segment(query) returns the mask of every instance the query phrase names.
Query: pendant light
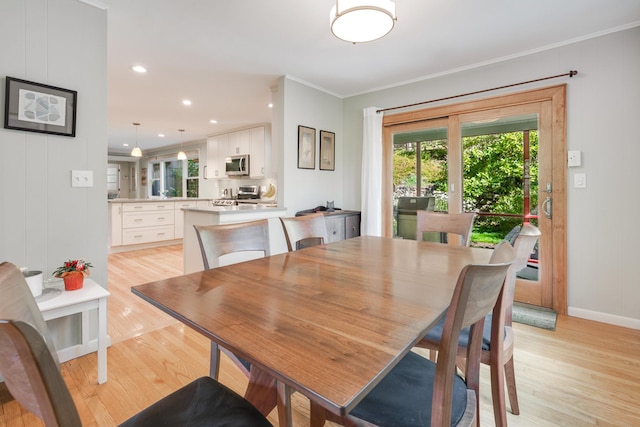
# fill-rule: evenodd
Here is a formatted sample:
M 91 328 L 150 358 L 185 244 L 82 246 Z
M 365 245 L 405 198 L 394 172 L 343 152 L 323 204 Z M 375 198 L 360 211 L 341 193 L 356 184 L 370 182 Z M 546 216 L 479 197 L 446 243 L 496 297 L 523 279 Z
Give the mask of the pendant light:
M 138 146 L 138 125 L 139 127 L 140 123 L 135 123 L 134 121 L 133 125 L 135 126 L 136 132 L 136 146 L 132 149 L 131 154 L 132 157 L 142 157 L 142 152 L 140 148 Z
M 184 129 L 179 129 L 179 131 L 181 135 L 180 139 L 181 141 L 181 148 L 178 154 L 177 155 L 177 159 L 180 160 L 186 160 L 187 158 L 186 154 L 183 150 L 183 144 L 182 140 L 183 140 L 182 136 L 184 131 Z
M 393 28 L 396 20 L 395 7 L 395 3 L 390 0 L 336 0 L 335 6 L 331 9 L 330 16 L 330 27 L 333 34 L 338 38 L 345 41 L 356 43 L 372 41 L 381 38 L 390 32 Z

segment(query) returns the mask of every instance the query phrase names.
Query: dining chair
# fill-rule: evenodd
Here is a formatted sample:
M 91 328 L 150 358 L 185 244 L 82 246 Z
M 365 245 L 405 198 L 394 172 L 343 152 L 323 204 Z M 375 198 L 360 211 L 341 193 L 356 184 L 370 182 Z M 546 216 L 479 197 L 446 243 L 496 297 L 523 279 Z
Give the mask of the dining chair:
M 315 214 L 304 215 L 293 217 L 279 217 L 284 230 L 289 252 L 311 246 L 322 244 L 328 241 L 327 232 L 324 215 L 323 213 L 313 213 Z
M 7 388 L 13 397 L 27 410 L 42 419 L 47 427 L 81 427 L 82 423 L 73 399 L 62 376 L 56 352 L 50 340 L 45 322 L 22 274 L 13 264 L 5 262 L 0 265 L 0 351 L 0 369 Z M 227 425 L 256 426 L 272 426 L 261 413 L 242 397 L 210 377 L 201 377 L 169 395 L 124 422 L 121 426 L 129 427 L 169 425 L 196 425 L 219 426 Z
M 225 255 L 241 252 L 261 252 L 266 256 L 270 256 L 271 252 L 269 240 L 269 224 L 267 219 L 230 224 L 200 226 L 194 225 L 201 251 L 204 267 L 207 270 L 215 267 L 219 258 Z M 227 349 L 212 342 L 211 349 L 211 366 L 210 377 L 218 378 L 220 359 L 219 355 L 220 351 L 226 354 L 231 360 L 243 373 L 249 380 L 254 376 L 254 384 L 270 384 L 276 380 L 269 378 L 256 378 L 248 361 L 236 355 Z M 261 412 L 268 415 L 277 403 L 277 396 L 275 392 L 258 405 Z
M 503 296 L 503 287 L 508 269 L 516 253 L 508 242 L 503 242 L 494 250 L 489 264 L 477 265 L 468 265 L 460 272 L 445 319 L 441 346 L 436 363 L 412 351 L 408 352 L 350 413 L 342 417 L 328 412 L 312 401 L 311 412 L 311 426 L 322 426 L 326 419 L 348 426 L 376 425 L 381 426 L 474 426 L 479 424 L 479 403 L 478 399 L 480 356 L 483 326 L 486 316 Z M 466 357 L 466 374 L 464 379 L 456 373 L 457 344 L 461 328 L 470 327 L 471 332 Z
M 419 242 L 423 240 L 425 232 L 435 232 L 456 234 L 460 236 L 460 241 L 463 246 L 469 246 L 471 241 L 471 234 L 476 214 L 474 212 L 454 213 L 446 213 L 418 210 L 416 220 L 416 229 L 417 231 L 416 238 Z
M 491 366 L 491 380 L 493 407 L 496 426 L 506 426 L 505 379 L 512 413 L 518 416 L 519 410 L 517 395 L 513 355 L 514 343 L 514 334 L 512 326 L 512 313 L 516 276 L 517 272 L 526 267 L 528 259 L 541 233 L 538 228 L 530 224 L 524 224 L 516 237 L 514 241 L 515 258 L 507 274 L 504 295 L 499 304 L 485 320 L 482 342 L 481 363 Z M 418 347 L 434 350 L 438 350 L 441 344 L 444 327 L 444 322 L 442 321 L 429 331 L 423 340 L 418 343 Z M 458 357 L 464 357 L 469 340 L 469 328 L 464 328 L 461 333 L 459 340 Z M 493 328 L 498 332 L 494 340 Z
M 246 252 L 250 251 L 263 252 L 264 256 L 271 256 L 269 240 L 269 227 L 267 219 L 231 224 L 212 225 L 202 226 L 194 225 L 199 244 L 201 250 L 202 258 L 205 270 L 215 267 L 217 261 L 221 256 L 239 252 Z

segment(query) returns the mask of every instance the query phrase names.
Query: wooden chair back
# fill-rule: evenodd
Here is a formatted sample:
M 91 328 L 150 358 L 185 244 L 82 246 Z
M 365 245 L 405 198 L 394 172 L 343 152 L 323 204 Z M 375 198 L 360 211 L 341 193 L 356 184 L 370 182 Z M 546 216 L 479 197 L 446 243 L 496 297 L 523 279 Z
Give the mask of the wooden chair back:
M 507 276 L 505 287 L 505 296 L 502 301 L 503 306 L 499 309 L 504 313 L 504 324 L 511 327 L 512 321 L 512 311 L 516 279 L 517 272 L 525 268 L 536 243 L 541 235 L 540 229 L 533 225 L 528 223 L 523 225 L 513 244 L 515 251 L 515 258 Z
M 418 241 L 423 240 L 423 232 L 434 232 L 451 233 L 459 235 L 463 246 L 469 246 L 471 241 L 471 234 L 476 214 L 474 212 L 456 213 L 443 213 L 417 210 L 416 227 L 417 233 L 416 237 Z
M 483 265 L 468 265 L 460 273 L 445 320 L 441 344 L 439 348 L 434 389 L 443 391 L 433 393 L 431 426 L 448 426 L 451 418 L 451 401 L 453 382 L 453 377 L 456 373 L 456 360 L 460 331 L 466 327 L 471 326 L 469 346 L 467 348 L 466 369 L 466 377 L 467 388 L 474 391 L 476 396 L 476 414 L 479 414 L 479 400 L 477 395 L 479 388 L 479 372 L 483 329 L 485 316 L 491 312 L 502 297 L 506 275 L 516 253 L 509 243 L 503 242 L 495 249 L 489 264 Z
M 248 251 L 262 251 L 266 257 L 271 255 L 269 239 L 269 227 L 267 218 L 255 221 L 231 224 L 201 226 L 195 225 L 194 226 L 200 247 L 205 270 L 212 268 L 219 257 L 232 253 Z
M 320 213 L 313 213 L 315 214 L 304 215 L 296 217 L 281 217 L 280 220 L 284 229 L 289 252 L 318 244 L 324 244 L 328 239 L 324 214 Z
M 41 418 L 47 426 L 82 426 L 75 404 L 61 375 L 56 352 L 49 338 L 45 322 L 37 306 L 34 298 L 21 272 L 12 264 L 5 262 L 0 265 L 0 339 L 0 370 L 10 393 L 24 408 Z

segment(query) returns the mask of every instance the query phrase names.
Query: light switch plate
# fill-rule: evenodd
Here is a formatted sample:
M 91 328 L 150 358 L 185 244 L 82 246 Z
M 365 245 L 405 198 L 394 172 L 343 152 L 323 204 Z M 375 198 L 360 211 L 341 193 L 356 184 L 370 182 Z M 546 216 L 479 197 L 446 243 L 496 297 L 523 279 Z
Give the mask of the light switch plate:
M 581 152 L 578 150 L 574 150 L 572 151 L 568 151 L 568 167 L 577 167 L 581 166 Z
M 71 173 L 72 187 L 93 187 L 93 171 L 89 170 L 88 171 L 78 170 L 72 170 Z
M 574 188 L 586 188 L 586 174 L 582 173 L 576 173 L 578 174 L 574 174 Z

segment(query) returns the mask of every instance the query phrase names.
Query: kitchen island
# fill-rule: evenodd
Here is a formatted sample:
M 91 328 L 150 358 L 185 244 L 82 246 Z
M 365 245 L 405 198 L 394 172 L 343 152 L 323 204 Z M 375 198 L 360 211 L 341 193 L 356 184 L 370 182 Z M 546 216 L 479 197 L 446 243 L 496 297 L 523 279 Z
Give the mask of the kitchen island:
M 286 252 L 287 248 L 283 230 L 279 220 L 279 216 L 285 216 L 287 212 L 286 208 L 264 206 L 260 204 L 252 204 L 248 205 L 228 206 L 194 207 L 181 208 L 184 214 L 183 248 L 184 260 L 184 274 L 204 270 L 201 253 L 194 225 L 213 225 L 245 222 L 262 219 L 269 219 L 269 225 L 270 243 L 272 254 Z M 226 255 L 221 261 L 221 265 L 238 262 L 254 258 L 263 254 L 252 252 Z

